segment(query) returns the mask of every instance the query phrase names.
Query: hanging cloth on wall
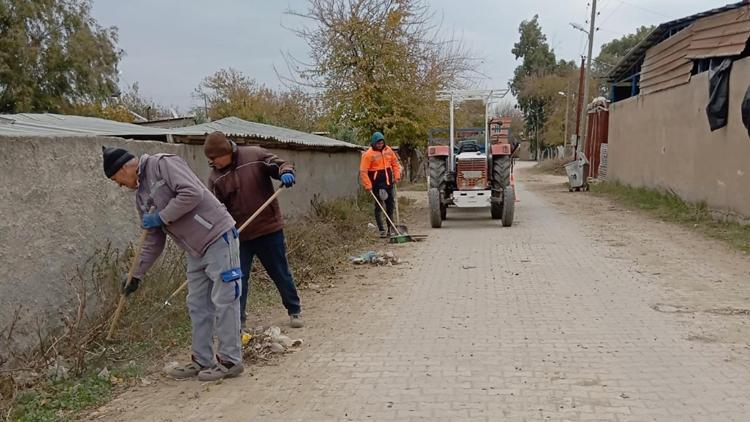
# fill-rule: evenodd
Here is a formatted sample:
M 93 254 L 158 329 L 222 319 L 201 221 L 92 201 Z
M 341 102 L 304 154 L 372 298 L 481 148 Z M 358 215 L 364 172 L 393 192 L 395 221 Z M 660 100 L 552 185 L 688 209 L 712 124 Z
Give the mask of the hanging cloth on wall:
M 727 58 L 722 61 L 720 65 L 710 70 L 709 75 L 709 102 L 706 108 L 707 115 L 711 131 L 713 131 L 727 126 L 729 103 L 729 83 L 732 60 Z
M 744 125 L 748 130 L 748 134 L 750 137 L 750 87 L 748 87 L 742 102 L 741 107 L 741 111 L 742 121 Z

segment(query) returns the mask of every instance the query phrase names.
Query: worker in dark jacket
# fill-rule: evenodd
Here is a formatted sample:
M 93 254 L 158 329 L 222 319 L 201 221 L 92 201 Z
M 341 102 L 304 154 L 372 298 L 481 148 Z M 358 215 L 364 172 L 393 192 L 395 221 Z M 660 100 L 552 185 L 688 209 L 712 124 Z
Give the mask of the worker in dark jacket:
M 137 210 L 147 233 L 130 282 L 123 281 L 123 294 L 130 295 L 138 289 L 140 282 L 164 249 L 167 235 L 187 253 L 187 277 L 188 287 L 187 304 L 192 326 L 192 361 L 186 364 L 169 368 L 166 373 L 173 378 L 197 377 L 202 381 L 211 381 L 240 375 L 243 371 L 239 316 L 240 276 L 238 235 L 232 218 L 225 208 L 206 188 L 181 157 L 169 154 L 143 155 L 138 159 L 122 148 L 103 148 L 104 174 L 119 185 L 134 190 Z M 214 336 L 218 341 L 218 351 L 214 352 Z
M 284 161 L 263 148 L 255 146 L 247 146 L 239 147 L 220 132 L 213 132 L 207 136 L 204 145 L 204 152 L 213 170 L 209 176 L 208 187 L 220 201 L 224 203 L 239 227 L 275 193 L 272 179 L 280 180 L 283 187 L 290 188 L 295 182 L 295 172 L 292 164 Z M 257 218 L 240 233 L 240 256 L 242 271 L 241 319 L 244 327 L 246 320 L 246 310 L 249 287 L 249 278 L 253 259 L 256 255 L 276 286 L 290 317 L 290 327 L 299 329 L 303 326 L 300 301 L 287 260 L 283 228 L 284 223 L 278 201 L 274 200 Z
M 395 200 L 393 186 L 400 180 L 401 168 L 396 154 L 385 142 L 385 138 L 381 132 L 375 132 L 370 139 L 371 148 L 362 155 L 360 165 L 360 181 L 365 189 L 375 194 L 381 204 L 375 204 L 374 212 L 375 218 L 381 237 L 386 237 L 391 230 L 390 224 L 383 221 L 381 208 L 383 204 L 389 219 L 393 219 Z

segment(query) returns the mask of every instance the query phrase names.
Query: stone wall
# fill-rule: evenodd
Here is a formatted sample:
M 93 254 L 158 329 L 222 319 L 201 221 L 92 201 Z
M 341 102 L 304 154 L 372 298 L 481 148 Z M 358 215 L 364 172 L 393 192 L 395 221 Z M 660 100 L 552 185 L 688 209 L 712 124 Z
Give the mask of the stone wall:
M 52 137 L 26 137 L 20 138 L 0 137 L 0 199 L 0 321 L 0 330 L 7 326 L 19 304 L 24 305 L 24 318 L 15 330 L 14 345 L 0 344 L 0 355 L 7 351 L 7 347 L 27 345 L 36 334 L 29 318 L 46 314 L 53 321 L 60 308 L 69 304 L 72 298 L 64 279 L 96 251 L 111 241 L 113 247 L 122 249 L 137 239 L 140 230 L 135 211 L 133 194 L 105 178 L 102 168 L 101 149 L 103 145 L 124 147 L 136 154 L 166 152 L 181 155 L 204 181 L 209 171 L 201 146 L 95 137 L 56 138 Z M 279 197 L 286 216 L 307 211 L 312 198 L 317 195 L 323 200 L 355 196 L 358 188 L 357 174 L 360 155 L 358 151 L 333 153 L 291 150 L 272 150 L 278 155 L 296 164 L 298 185 Z

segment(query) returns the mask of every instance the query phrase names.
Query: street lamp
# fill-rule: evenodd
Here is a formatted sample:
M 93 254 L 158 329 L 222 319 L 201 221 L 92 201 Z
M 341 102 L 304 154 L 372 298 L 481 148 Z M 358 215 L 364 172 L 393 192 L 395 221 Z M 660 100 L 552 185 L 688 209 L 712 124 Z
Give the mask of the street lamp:
M 579 24 L 571 22 L 570 24 L 573 28 L 582 32 L 588 35 L 589 33 L 589 31 Z

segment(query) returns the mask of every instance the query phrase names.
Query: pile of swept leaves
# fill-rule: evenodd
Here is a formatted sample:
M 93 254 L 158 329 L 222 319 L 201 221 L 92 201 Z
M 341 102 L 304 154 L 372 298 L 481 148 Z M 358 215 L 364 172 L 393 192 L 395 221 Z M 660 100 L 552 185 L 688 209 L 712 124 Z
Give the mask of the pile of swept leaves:
M 262 327 L 258 327 L 247 333 L 243 333 L 242 341 L 244 350 L 243 355 L 245 362 L 250 364 L 265 363 L 269 362 L 282 354 L 296 350 L 303 346 L 303 339 L 293 339 L 281 333 L 280 327 L 272 326 L 267 328 Z

